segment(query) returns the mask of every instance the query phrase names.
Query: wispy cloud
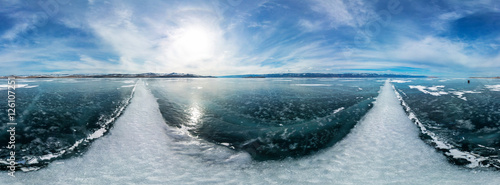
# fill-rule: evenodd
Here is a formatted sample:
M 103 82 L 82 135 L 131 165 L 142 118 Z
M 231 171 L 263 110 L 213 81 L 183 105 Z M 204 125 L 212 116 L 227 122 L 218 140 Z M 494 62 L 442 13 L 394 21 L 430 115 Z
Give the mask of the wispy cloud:
M 182 72 L 209 75 L 222 75 L 244 73 L 308 72 L 353 72 L 366 71 L 455 75 L 491 73 L 500 69 L 499 42 L 500 34 L 492 30 L 500 29 L 498 21 L 499 9 L 495 2 L 490 0 L 472 1 L 439 0 L 430 2 L 384 1 L 377 2 L 360 0 L 263 1 L 150 1 L 144 2 L 111 0 L 107 1 L 78 1 L 59 5 L 58 10 L 53 16 L 44 16 L 44 9 L 38 5 L 13 1 L 1 1 L 0 17 L 5 23 L 0 26 L 0 63 L 10 69 L 0 71 L 0 75 L 46 73 L 107 73 Z M 400 5 L 401 11 L 388 17 L 385 11 Z M 479 29 L 480 35 L 466 30 L 472 25 Z M 361 45 L 356 43 L 359 35 L 364 36 Z

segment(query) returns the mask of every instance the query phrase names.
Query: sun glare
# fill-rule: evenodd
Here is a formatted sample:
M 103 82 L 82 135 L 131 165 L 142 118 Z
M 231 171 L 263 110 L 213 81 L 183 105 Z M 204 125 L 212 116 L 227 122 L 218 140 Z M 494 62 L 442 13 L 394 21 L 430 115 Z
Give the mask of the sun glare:
M 179 30 L 178 35 L 174 43 L 174 48 L 177 52 L 178 56 L 183 58 L 187 60 L 201 60 L 205 59 L 210 58 L 213 53 L 213 35 L 210 31 L 205 28 L 201 27 L 187 27 Z

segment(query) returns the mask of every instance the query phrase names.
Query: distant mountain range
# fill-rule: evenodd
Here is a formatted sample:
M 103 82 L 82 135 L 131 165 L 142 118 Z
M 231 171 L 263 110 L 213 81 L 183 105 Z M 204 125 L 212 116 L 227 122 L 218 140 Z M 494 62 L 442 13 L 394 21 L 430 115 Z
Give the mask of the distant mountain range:
M 138 74 L 50 74 L 28 75 L 10 75 L 20 79 L 25 78 L 437 78 L 432 76 L 413 75 L 391 74 L 363 73 L 344 73 L 340 74 L 328 73 L 286 73 L 264 74 L 250 74 L 238 75 L 216 76 L 206 76 L 193 74 L 183 73 L 142 73 Z M 486 79 L 500 79 L 500 76 L 496 77 L 471 77 L 469 78 Z M 10 76 L 0 76 L 0 79 L 5 79 Z
M 395 74 L 387 74 L 365 73 L 345 73 L 341 74 L 323 73 L 280 73 L 278 74 L 254 74 L 238 75 L 220 76 L 218 77 L 225 78 L 428 78 L 428 76 L 403 75 Z
M 345 73 L 341 74 L 323 73 L 287 73 L 265 74 L 249 74 L 241 75 L 217 76 L 205 76 L 192 74 L 180 73 L 142 73 L 140 74 L 56 74 L 34 75 L 26 75 L 14 76 L 17 78 L 433 78 L 426 76 L 404 75 L 396 74 L 387 74 L 365 73 Z M 3 76 L 2 78 L 8 78 L 8 76 Z
M 469 78 L 483 79 L 500 79 L 500 76 L 496 77 L 471 77 Z
M 142 73 L 140 74 L 59 74 L 37 75 L 32 75 L 14 76 L 17 78 L 216 78 L 212 76 L 204 76 L 192 74 L 178 73 Z M 0 77 L 1 78 L 8 78 L 8 76 L 3 76 L 5 77 Z

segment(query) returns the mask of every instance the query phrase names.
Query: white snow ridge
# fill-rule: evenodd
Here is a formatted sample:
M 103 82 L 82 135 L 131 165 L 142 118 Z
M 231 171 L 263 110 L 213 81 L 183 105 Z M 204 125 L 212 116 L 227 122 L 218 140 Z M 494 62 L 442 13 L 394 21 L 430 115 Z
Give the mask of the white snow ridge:
M 489 89 L 491 91 L 500 91 L 500 85 L 485 85 L 485 87 Z
M 429 94 L 435 96 L 439 96 L 449 94 L 446 92 L 441 90 L 446 86 L 436 86 L 428 87 L 420 85 L 415 85 L 417 86 L 411 85 L 410 85 L 408 86 L 412 89 L 417 89 L 422 92 L 426 94 Z

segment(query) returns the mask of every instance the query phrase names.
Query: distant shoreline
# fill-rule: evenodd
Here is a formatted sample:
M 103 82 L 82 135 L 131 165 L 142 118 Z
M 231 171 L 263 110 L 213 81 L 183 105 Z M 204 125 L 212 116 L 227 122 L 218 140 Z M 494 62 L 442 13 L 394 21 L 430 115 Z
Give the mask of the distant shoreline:
M 500 79 L 500 75 L 499 77 L 470 77 L 468 78 L 477 79 Z
M 213 76 L 205 76 L 190 74 L 181 74 L 173 73 L 167 74 L 145 73 L 143 74 L 110 74 L 88 75 L 83 74 L 79 75 L 36 75 L 20 76 L 14 75 L 8 76 L 4 76 L 0 77 L 0 79 L 6 79 L 10 77 L 14 77 L 18 79 L 35 79 L 56 78 L 217 78 Z
M 80 77 L 74 76 L 54 77 L 45 77 L 27 76 L 2 76 L 0 79 L 7 79 L 13 77 L 14 77 L 17 79 L 49 79 L 58 78 L 62 79 L 71 78 L 218 78 L 216 77 L 195 76 L 186 77 L 180 76 L 176 77 L 168 76 L 153 76 L 149 77 L 145 76 L 124 77 L 114 77 L 108 76 L 104 77 L 90 76 L 84 76 Z
M 246 74 L 240 75 L 218 76 L 205 76 L 192 74 L 176 73 L 142 73 L 140 74 L 57 74 L 35 75 L 21 75 L 1 76 L 0 79 L 6 79 L 10 77 L 14 77 L 20 79 L 28 79 L 61 78 L 438 78 L 433 76 L 420 76 L 412 75 L 390 74 L 362 73 L 344 73 L 340 74 L 326 73 L 287 73 L 265 74 Z
M 219 76 L 219 78 L 435 78 L 437 77 L 425 76 L 408 75 L 394 74 L 388 74 L 366 73 L 344 73 L 340 74 L 328 73 L 277 73 L 275 74 L 249 74 L 237 75 Z

